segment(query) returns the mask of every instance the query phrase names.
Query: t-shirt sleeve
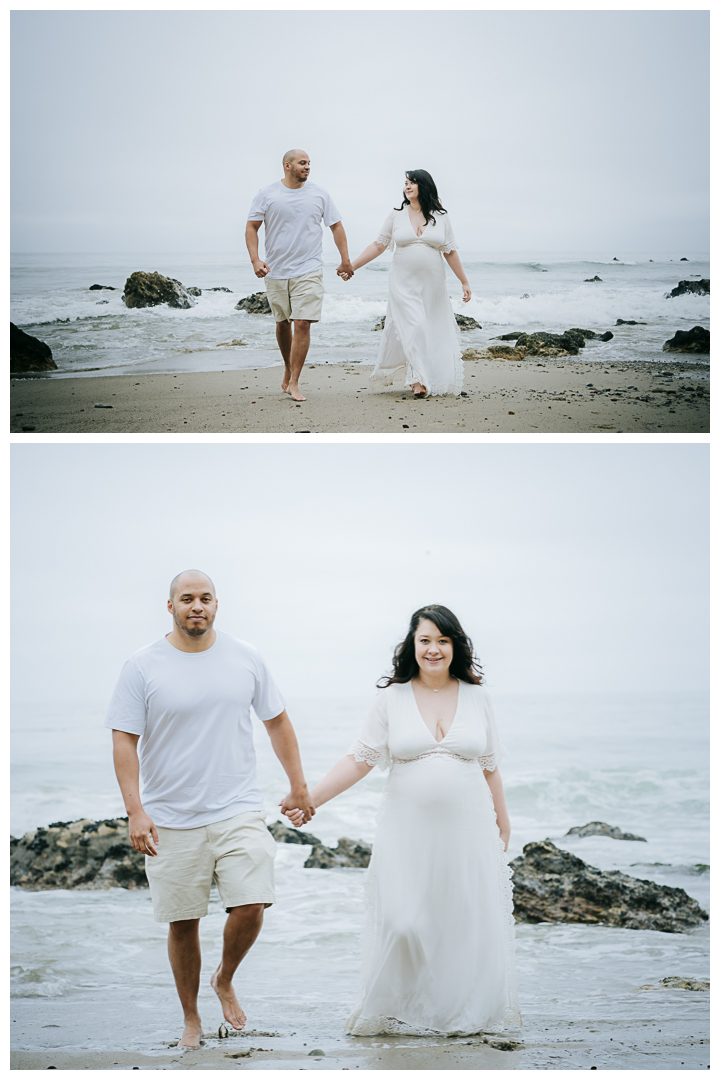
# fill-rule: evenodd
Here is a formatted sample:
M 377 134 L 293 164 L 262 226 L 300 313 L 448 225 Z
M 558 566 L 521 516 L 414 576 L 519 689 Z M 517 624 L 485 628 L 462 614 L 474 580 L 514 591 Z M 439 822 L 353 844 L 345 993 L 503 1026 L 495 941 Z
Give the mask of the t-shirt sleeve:
M 328 193 L 325 193 L 323 203 L 323 216 L 324 224 L 329 227 L 341 221 L 341 217 L 332 199 Z
M 282 713 L 285 708 L 285 703 L 267 667 L 262 658 L 256 655 L 255 688 L 252 705 L 257 717 L 262 721 L 268 721 Z
M 387 696 L 386 691 L 381 691 L 377 696 L 358 738 L 353 743 L 347 753 L 358 761 L 384 769 L 389 767 L 390 759 L 388 744 Z
M 145 730 L 147 719 L 144 679 L 136 663 L 131 659 L 125 663 L 111 699 L 104 727 L 142 736 Z
M 452 252 L 457 250 L 457 246 L 454 235 L 452 224 L 448 215 L 444 215 L 443 219 L 445 230 L 445 241 L 440 250 L 444 254 L 449 254 Z
M 392 211 L 391 211 L 382 226 L 376 238 L 377 243 L 387 247 L 392 244 L 393 224 L 393 220 L 394 216 Z
M 500 738 L 491 701 L 489 695 L 485 689 L 481 688 L 483 699 L 483 706 L 486 724 L 487 736 L 487 741 L 484 753 L 480 758 L 481 767 L 488 771 L 494 771 L 501 760 L 509 755 Z
M 261 189 L 255 196 L 251 205 L 248 215 L 248 220 L 255 221 L 264 221 L 267 208 L 267 196 L 265 190 Z

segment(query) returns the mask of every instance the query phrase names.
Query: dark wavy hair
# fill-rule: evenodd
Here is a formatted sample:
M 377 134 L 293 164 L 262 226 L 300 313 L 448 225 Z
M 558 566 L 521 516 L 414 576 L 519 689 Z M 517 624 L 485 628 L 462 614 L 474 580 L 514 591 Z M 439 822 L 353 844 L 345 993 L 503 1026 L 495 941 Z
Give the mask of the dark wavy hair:
M 378 688 L 385 688 L 394 683 L 406 683 L 418 675 L 419 669 L 415 655 L 415 636 L 419 623 L 426 618 L 435 625 L 442 635 L 451 639 L 453 647 L 453 658 L 448 672 L 451 676 L 464 682 L 478 685 L 482 683 L 483 677 L 482 670 L 474 654 L 472 642 L 464 631 L 455 615 L 446 607 L 439 605 L 430 605 L 418 609 L 412 616 L 406 637 L 396 648 L 393 655 L 393 676 L 383 676 L 377 683 Z
M 435 222 L 434 213 L 447 214 L 440 201 L 436 185 L 431 175 L 425 170 L 420 169 L 406 171 L 406 178 L 418 185 L 418 201 L 427 225 L 430 221 L 434 226 Z M 394 209 L 401 210 L 405 205 L 410 205 L 409 201 L 403 191 L 403 199 L 400 207 Z

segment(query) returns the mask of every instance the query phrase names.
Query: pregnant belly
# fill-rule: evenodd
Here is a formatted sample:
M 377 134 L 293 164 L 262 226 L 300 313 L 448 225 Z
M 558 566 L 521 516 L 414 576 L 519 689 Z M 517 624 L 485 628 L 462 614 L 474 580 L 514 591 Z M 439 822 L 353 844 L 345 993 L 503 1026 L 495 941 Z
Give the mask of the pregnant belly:
M 408 275 L 434 279 L 444 282 L 445 278 L 445 269 L 441 254 L 438 250 L 425 243 L 418 243 L 396 248 L 391 269 L 391 278 L 396 277 L 407 279 Z
M 434 754 L 405 764 L 395 764 L 388 785 L 388 809 L 392 808 L 400 815 L 410 814 L 417 819 L 437 820 L 439 816 L 461 816 L 471 812 L 478 802 L 479 785 L 484 784 L 485 780 L 477 762 L 461 760 L 446 754 Z

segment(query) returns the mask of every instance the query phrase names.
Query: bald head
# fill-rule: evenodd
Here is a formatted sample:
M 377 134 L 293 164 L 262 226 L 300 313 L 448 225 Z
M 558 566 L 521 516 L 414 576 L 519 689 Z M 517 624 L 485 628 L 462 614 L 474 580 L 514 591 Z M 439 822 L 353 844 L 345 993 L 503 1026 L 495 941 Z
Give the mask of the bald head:
M 298 149 L 291 149 L 286 152 L 283 157 L 283 166 L 290 165 L 299 157 L 309 158 L 309 156 L 304 150 Z
M 184 590 L 194 592 L 208 592 L 215 598 L 215 588 L 213 583 L 209 576 L 198 570 L 191 569 L 180 573 L 174 577 L 170 585 L 169 599 L 172 603 L 176 594 Z

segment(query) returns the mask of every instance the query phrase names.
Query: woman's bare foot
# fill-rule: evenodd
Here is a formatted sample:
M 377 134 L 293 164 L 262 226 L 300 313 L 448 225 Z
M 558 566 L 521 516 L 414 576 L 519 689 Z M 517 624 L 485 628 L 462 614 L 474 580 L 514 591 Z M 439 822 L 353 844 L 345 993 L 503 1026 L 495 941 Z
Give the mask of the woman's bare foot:
M 223 982 L 219 977 L 220 965 L 211 978 L 210 983 L 221 1003 L 225 1020 L 237 1030 L 242 1030 L 247 1022 L 246 1016 L 236 997 L 232 983 Z
M 288 392 L 294 401 L 301 402 L 307 400 L 301 393 L 297 384 L 293 385 L 291 382 L 288 387 Z
M 183 1035 L 177 1045 L 178 1049 L 182 1048 L 187 1049 L 198 1049 L 203 1035 L 202 1024 L 199 1015 L 193 1018 L 186 1019 Z
M 413 396 L 416 398 L 422 398 L 426 397 L 427 390 L 425 386 L 418 382 L 412 384 Z

